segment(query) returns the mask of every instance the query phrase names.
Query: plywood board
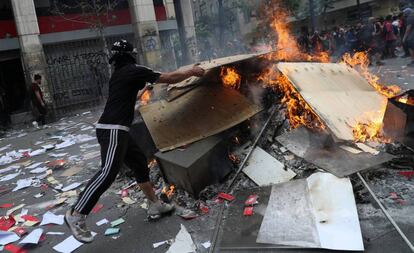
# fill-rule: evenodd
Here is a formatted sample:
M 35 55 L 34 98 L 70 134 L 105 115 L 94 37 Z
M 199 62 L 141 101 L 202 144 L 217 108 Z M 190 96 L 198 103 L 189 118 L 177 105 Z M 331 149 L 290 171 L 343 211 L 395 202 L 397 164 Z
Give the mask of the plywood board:
M 170 102 L 163 100 L 141 107 L 140 111 L 144 121 L 147 126 L 157 148 L 162 152 L 174 149 L 194 142 L 221 132 L 230 128 L 246 120 L 262 110 L 260 106 L 254 104 L 237 91 L 229 88 L 225 88 L 219 85 L 202 85 L 195 88 L 177 99 Z
M 327 173 L 316 173 L 305 180 L 297 180 L 273 186 L 271 194 L 264 218 L 258 235 L 257 242 L 260 243 L 286 245 L 302 247 L 331 249 L 336 250 L 344 250 L 363 251 L 364 247 L 362 237 L 352 186 L 349 178 L 338 178 L 331 174 Z
M 353 141 L 353 137 L 352 128 L 366 116 L 366 113 L 374 113 L 381 112 L 381 119 L 384 117 L 382 108 L 387 104 L 387 99 L 381 95 L 355 70 L 344 64 L 324 63 L 278 63 L 277 66 L 280 71 L 288 77 L 297 90 L 316 113 L 327 126 L 329 130 L 337 139 Z
M 297 175 L 290 169 L 285 170 L 284 165 L 272 156 L 265 151 L 259 147 L 256 147 L 248 161 L 247 166 L 242 171 L 250 178 L 259 186 L 266 186 L 272 184 L 276 184 L 289 181 Z

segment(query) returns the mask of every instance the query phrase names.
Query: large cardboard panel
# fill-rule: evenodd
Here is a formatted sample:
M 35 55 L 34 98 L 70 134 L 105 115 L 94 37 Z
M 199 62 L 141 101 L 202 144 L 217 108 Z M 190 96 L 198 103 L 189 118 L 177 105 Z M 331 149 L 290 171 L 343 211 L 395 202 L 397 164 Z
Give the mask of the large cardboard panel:
M 174 149 L 181 146 L 186 145 L 221 132 L 230 128 L 246 120 L 262 110 L 260 106 L 254 104 L 237 91 L 229 88 L 225 88 L 220 85 L 200 85 L 177 99 L 170 102 L 163 100 L 141 107 L 140 111 L 145 123 L 147 126 L 157 148 L 162 152 Z
M 329 131 L 338 139 L 351 141 L 354 140 L 352 130 L 357 122 L 363 121 L 367 114 L 376 114 L 382 119 L 384 115 L 384 109 L 388 100 L 381 95 L 355 70 L 344 64 L 324 63 L 278 63 L 276 67 L 285 75 L 286 75 L 304 99 L 327 126 Z

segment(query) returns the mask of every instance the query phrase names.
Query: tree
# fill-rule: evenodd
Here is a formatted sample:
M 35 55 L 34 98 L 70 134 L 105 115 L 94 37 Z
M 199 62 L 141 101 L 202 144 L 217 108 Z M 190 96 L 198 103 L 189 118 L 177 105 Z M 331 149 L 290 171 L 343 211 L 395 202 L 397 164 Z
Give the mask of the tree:
M 89 28 L 97 32 L 99 38 L 102 44 L 102 48 L 108 59 L 110 57 L 108 45 L 107 41 L 104 35 L 104 30 L 107 24 L 108 24 L 118 17 L 112 15 L 112 11 L 118 6 L 122 3 L 126 3 L 126 0 L 51 0 L 51 5 L 50 12 L 64 19 L 72 22 L 79 23 L 87 24 Z M 107 63 L 108 70 L 108 74 L 111 75 L 111 67 L 109 63 Z M 74 17 L 68 17 L 68 14 L 78 14 Z

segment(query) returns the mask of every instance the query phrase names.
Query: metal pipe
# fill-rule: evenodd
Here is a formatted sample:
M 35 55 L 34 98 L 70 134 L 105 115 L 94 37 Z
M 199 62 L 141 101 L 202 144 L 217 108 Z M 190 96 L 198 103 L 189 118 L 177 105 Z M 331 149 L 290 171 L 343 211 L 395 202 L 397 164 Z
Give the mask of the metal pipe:
M 371 195 L 380 207 L 382 211 L 390 222 L 394 227 L 397 231 L 408 246 L 413 253 L 414 251 L 414 247 L 407 237 L 403 232 L 398 225 L 391 216 L 380 201 L 372 190 L 368 184 L 359 172 L 357 174 L 360 179 L 363 183 Z
M 238 170 L 237 171 L 230 184 L 227 188 L 226 192 L 230 192 L 232 188 L 232 186 L 240 173 L 246 164 L 252 153 L 257 144 L 270 122 L 276 111 L 276 107 L 274 107 L 270 115 L 259 133 L 256 138 L 251 147 L 249 151 L 240 165 Z

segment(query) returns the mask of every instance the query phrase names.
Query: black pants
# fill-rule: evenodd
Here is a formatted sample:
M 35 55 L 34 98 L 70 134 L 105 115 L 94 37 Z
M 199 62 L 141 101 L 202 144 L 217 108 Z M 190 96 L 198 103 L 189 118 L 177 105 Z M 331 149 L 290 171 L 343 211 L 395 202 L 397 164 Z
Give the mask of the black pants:
M 96 129 L 98 141 L 101 147 L 101 170 L 95 174 L 93 178 L 90 180 L 74 206 L 74 209 L 80 213 L 85 215 L 89 214 L 98 201 L 101 195 L 111 186 L 120 170 L 120 169 L 124 162 L 129 168 L 133 170 L 136 179 L 138 183 L 149 182 L 149 170 L 147 164 L 147 159 L 139 147 L 135 143 L 128 132 L 122 130 L 114 129 L 109 130 L 105 129 Z

